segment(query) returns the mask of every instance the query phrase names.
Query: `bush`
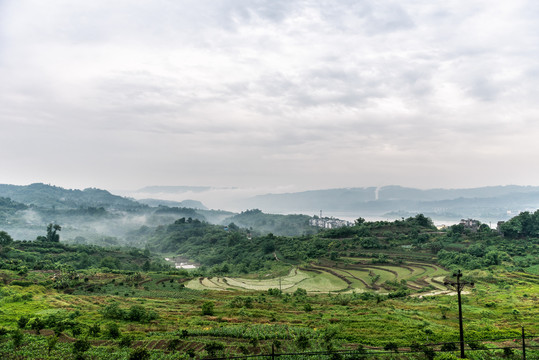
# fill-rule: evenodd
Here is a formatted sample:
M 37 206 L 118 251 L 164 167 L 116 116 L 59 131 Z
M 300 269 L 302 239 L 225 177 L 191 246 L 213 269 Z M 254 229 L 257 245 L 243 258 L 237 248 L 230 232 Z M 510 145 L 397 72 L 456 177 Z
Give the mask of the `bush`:
M 213 341 L 205 345 L 204 349 L 205 349 L 210 357 L 215 357 L 217 351 L 220 351 L 224 349 L 224 344 L 217 342 Z
M 397 344 L 393 342 L 389 342 L 384 346 L 384 350 L 393 352 L 397 353 L 398 351 L 398 346 Z
M 141 322 L 145 323 L 154 320 L 158 318 L 158 314 L 152 310 L 148 310 L 141 305 L 133 305 L 129 310 L 121 309 L 117 303 L 113 302 L 104 308 L 100 310 L 101 315 L 107 319 L 120 320 Z
M 39 335 L 40 330 L 44 329 L 45 324 L 44 323 L 41 318 L 34 318 L 30 319 L 27 325 L 30 326 L 31 329 L 36 331 Z
M 504 347 L 503 349 L 504 357 L 509 358 L 513 357 L 514 353 L 514 351 L 509 347 Z
M 29 318 L 25 317 L 26 316 L 22 316 L 17 320 L 17 324 L 20 329 L 24 329 L 29 321 Z
M 302 351 L 305 351 L 309 346 L 310 348 L 310 342 L 308 338 L 305 334 L 300 334 L 296 339 L 296 344 L 298 348 Z
M 86 339 L 80 339 L 73 343 L 73 353 L 75 356 L 80 358 L 82 354 L 90 349 L 91 345 Z
M 173 352 L 175 352 L 180 343 L 180 340 L 176 338 L 171 340 L 170 340 L 167 346 L 167 350 Z
M 156 312 L 152 310 L 146 310 L 146 308 L 141 305 L 135 305 L 131 307 L 126 315 L 127 320 L 141 322 L 149 322 L 149 321 L 157 319 L 158 316 Z
M 468 346 L 473 350 L 485 350 L 486 348 L 486 346 L 485 345 L 480 343 L 476 341 L 472 341 L 468 343 Z
M 18 348 L 22 343 L 24 337 L 23 333 L 19 330 L 17 328 L 11 335 L 11 337 L 13 341 L 13 346 L 16 348 Z
M 434 360 L 456 360 L 458 359 L 457 356 L 451 353 L 439 353 L 441 354 L 437 354 L 434 358 Z
M 99 324 L 95 324 L 91 326 L 90 326 L 88 330 L 88 334 L 91 336 L 95 337 L 99 336 L 100 331 L 101 333 L 101 328 Z
M 214 315 L 214 303 L 210 301 L 206 301 L 202 306 L 202 315 L 210 315 L 210 316 Z
M 109 323 L 107 326 L 107 334 L 109 338 L 113 338 L 114 339 L 119 338 L 121 334 L 118 325 L 115 323 Z
M 457 349 L 457 347 L 455 343 L 444 343 L 441 348 L 441 351 L 456 351 Z
M 125 310 L 121 309 L 120 308 L 118 303 L 116 303 L 115 301 L 104 308 L 99 311 L 104 318 L 111 319 L 122 320 L 128 317 Z
M 150 359 L 150 352 L 145 348 L 140 347 L 135 349 L 134 349 L 129 356 L 128 360 L 146 360 Z
M 124 348 L 130 347 L 133 341 L 133 340 L 132 336 L 126 335 L 127 336 L 122 336 L 119 343 L 119 346 L 123 348 L 126 347 Z

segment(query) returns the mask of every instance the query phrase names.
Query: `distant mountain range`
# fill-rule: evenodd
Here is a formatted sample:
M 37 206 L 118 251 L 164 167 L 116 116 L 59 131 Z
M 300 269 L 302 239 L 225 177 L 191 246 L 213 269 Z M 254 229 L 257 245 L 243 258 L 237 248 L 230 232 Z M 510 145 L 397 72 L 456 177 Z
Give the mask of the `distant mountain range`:
M 475 218 L 485 222 L 509 219 L 522 211 L 535 211 L 539 206 L 539 187 L 510 185 L 462 189 L 430 189 L 426 190 L 397 186 L 330 189 L 274 194 L 264 194 L 242 198 L 235 198 L 221 206 L 239 209 L 261 209 L 264 213 L 287 214 L 318 214 L 321 209 L 325 215 L 344 218 L 373 217 L 392 219 L 411 216 L 421 213 L 434 219 L 445 219 L 449 221 L 457 221 L 461 218 Z M 5 198 L 3 207 L 15 208 L 15 204 L 8 203 L 6 199 L 28 206 L 55 210 L 95 207 L 102 207 L 107 210 L 131 210 L 162 206 L 208 210 L 196 197 L 211 197 L 216 187 L 194 186 L 150 186 L 137 191 L 146 194 L 157 193 L 166 200 L 148 198 L 140 200 L 115 195 L 105 190 L 90 188 L 82 190 L 73 190 L 40 183 L 23 186 L 0 184 L 0 198 Z M 228 188 L 231 194 L 238 194 L 237 188 Z M 195 198 L 172 201 L 182 199 L 183 195 Z M 218 188 L 221 193 L 226 188 Z M 166 199 L 169 193 L 171 199 Z
M 150 199 L 138 199 L 137 202 L 148 205 L 153 207 L 164 206 L 170 207 L 187 208 L 206 210 L 208 209 L 202 202 L 195 200 L 171 201 L 173 200 Z
M 422 213 L 433 218 L 456 219 L 472 217 L 487 220 L 506 220 L 522 211 L 539 209 L 539 187 L 510 185 L 512 186 L 495 186 L 465 189 L 433 189 L 425 190 L 395 186 L 319 190 L 280 194 L 268 194 L 255 196 L 243 201 L 242 206 L 246 208 L 259 208 L 265 212 L 282 213 L 316 213 L 321 210 L 326 214 L 336 213 L 341 214 L 345 213 L 355 216 L 386 217 L 390 218 L 403 217 Z
M 139 193 L 175 193 L 196 192 L 194 193 L 207 191 L 211 189 L 211 187 L 205 186 L 147 186 L 136 191 Z

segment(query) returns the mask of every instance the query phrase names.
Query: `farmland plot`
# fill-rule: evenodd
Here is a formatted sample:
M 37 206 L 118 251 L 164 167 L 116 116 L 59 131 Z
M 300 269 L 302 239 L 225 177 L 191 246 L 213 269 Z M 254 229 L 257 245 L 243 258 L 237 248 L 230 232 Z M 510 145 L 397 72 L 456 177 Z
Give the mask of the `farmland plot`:
M 442 290 L 447 289 L 443 285 L 443 276 L 447 273 L 444 269 L 431 264 L 413 263 L 400 266 L 393 264 L 366 264 L 356 263 L 336 267 L 326 264 L 324 266 L 312 264 L 306 268 L 292 268 L 287 275 L 279 278 L 263 279 L 256 279 L 223 277 L 201 278 L 190 281 L 186 286 L 192 289 L 227 290 L 254 291 L 264 291 L 274 287 L 280 289 L 284 292 L 293 292 L 299 288 L 304 289 L 311 293 L 320 293 L 352 291 L 361 292 L 369 289 L 386 291 L 380 288 L 386 281 L 395 282 L 406 280 L 409 290 L 416 291 L 429 286 L 435 289 Z

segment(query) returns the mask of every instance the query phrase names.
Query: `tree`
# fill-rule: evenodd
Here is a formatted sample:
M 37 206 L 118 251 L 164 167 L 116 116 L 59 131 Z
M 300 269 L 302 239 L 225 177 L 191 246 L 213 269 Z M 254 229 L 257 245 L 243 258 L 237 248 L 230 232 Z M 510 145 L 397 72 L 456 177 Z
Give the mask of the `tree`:
M 4 231 L 0 231 L 0 246 L 6 246 L 10 245 L 13 241 L 13 239 L 8 233 Z
M 121 335 L 120 330 L 117 324 L 115 323 L 109 323 L 107 326 L 107 333 L 108 337 L 115 339 L 120 337 Z
M 52 242 L 59 242 L 60 237 L 58 233 L 57 235 L 57 232 L 61 231 L 61 226 L 57 224 L 54 224 L 50 223 L 47 227 L 47 241 Z
M 149 260 L 146 260 L 142 267 L 142 270 L 147 272 L 148 271 L 150 270 L 151 266 L 151 264 Z
M 61 226 L 57 224 L 49 223 L 47 227 L 47 232 L 46 236 L 39 236 L 35 239 L 39 241 L 54 242 L 59 242 L 60 237 L 58 233 L 60 230 L 61 232 Z
M 364 223 L 365 221 L 365 219 L 361 217 L 360 217 L 354 221 L 355 225 L 358 226 Z

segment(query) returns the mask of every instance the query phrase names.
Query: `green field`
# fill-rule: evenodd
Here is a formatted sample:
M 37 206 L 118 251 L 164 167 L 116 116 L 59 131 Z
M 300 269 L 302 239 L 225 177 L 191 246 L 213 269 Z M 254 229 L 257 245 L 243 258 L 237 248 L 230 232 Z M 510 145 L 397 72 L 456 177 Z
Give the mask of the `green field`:
M 354 263 L 334 263 L 326 262 L 318 265 L 313 264 L 301 269 L 293 267 L 287 275 L 276 278 L 257 279 L 225 277 L 206 277 L 194 279 L 185 285 L 189 288 L 200 290 L 259 291 L 265 291 L 272 288 L 279 289 L 286 293 L 290 293 L 300 288 L 305 289 L 308 293 L 361 292 L 369 289 L 386 294 L 389 290 L 383 286 L 388 282 L 397 282 L 405 285 L 411 291 L 448 290 L 444 286 L 439 284 L 449 272 L 436 265 L 415 262 L 404 265 L 389 264 L 368 264 L 364 259 L 350 258 Z

